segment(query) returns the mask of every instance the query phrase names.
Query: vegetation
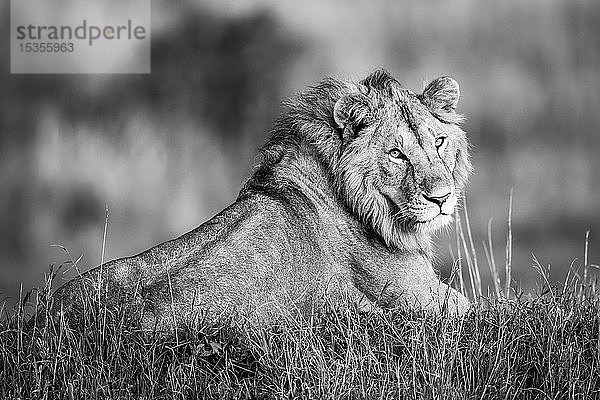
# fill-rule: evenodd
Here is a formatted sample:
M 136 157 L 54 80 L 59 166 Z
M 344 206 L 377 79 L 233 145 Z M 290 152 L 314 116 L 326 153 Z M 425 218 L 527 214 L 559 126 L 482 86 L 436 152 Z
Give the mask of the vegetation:
M 485 398 L 552 399 L 587 399 L 600 398 L 600 302 L 585 256 L 581 275 L 572 268 L 562 286 L 547 285 L 548 269 L 537 264 L 541 285 L 535 293 L 527 295 L 505 285 L 488 298 L 483 297 L 463 320 L 400 309 L 361 314 L 351 303 L 345 307 L 329 305 L 324 312 L 309 319 L 285 319 L 280 325 L 256 329 L 240 321 L 230 320 L 181 328 L 168 334 L 143 332 L 137 328 L 135 318 L 124 310 L 108 310 L 95 303 L 93 292 L 86 300 L 89 314 L 75 327 L 62 318 L 50 319 L 25 329 L 25 311 L 33 297 L 23 296 L 16 311 L 0 322 L 0 398 L 112 398 L 168 399 L 173 398 L 313 398 L 317 399 L 362 398 L 443 399 Z M 463 251 L 472 245 L 470 230 L 464 231 L 458 219 L 458 240 L 466 266 L 461 272 L 461 262 L 457 262 L 456 286 L 481 294 L 475 253 Z M 43 310 L 52 301 L 49 288 L 58 270 L 75 261 L 71 260 L 64 265 L 50 267 L 46 287 L 33 295 Z M 507 243 L 507 253 L 510 258 L 510 239 Z M 511 268 L 508 257 L 504 267 Z
M 566 262 L 581 243 L 577 238 L 584 226 L 600 227 L 595 197 L 600 183 L 598 148 L 600 117 L 600 8 L 594 0 L 567 2 L 556 0 L 485 2 L 467 0 L 455 2 L 365 2 L 348 7 L 344 3 L 312 2 L 253 10 L 245 14 L 227 3 L 215 9 L 187 0 L 181 9 L 164 2 L 169 11 L 161 22 L 160 2 L 153 2 L 153 16 L 159 18 L 152 44 L 152 74 L 125 76 L 31 76 L 8 73 L 8 62 L 0 66 L 0 104 L 5 112 L 0 122 L 0 243 L 0 297 L 19 297 L 17 306 L 0 307 L 0 399 L 55 398 L 386 398 L 600 399 L 600 309 L 596 284 L 586 252 L 580 267 Z M 54 238 L 87 255 L 84 263 L 97 264 L 106 202 L 116 214 L 106 258 L 129 254 L 188 229 L 191 221 L 201 221 L 234 197 L 277 111 L 280 99 L 327 75 L 354 75 L 384 65 L 415 91 L 423 78 L 451 74 L 460 82 L 464 96 L 459 109 L 469 117 L 464 127 L 474 143 L 476 172 L 472 186 L 474 228 L 479 229 L 491 214 L 498 220 L 507 186 L 517 187 L 519 218 L 514 230 L 519 240 L 513 255 L 509 239 L 504 262 L 494 262 L 500 248 L 487 241 L 484 254 L 465 225 L 457 224 L 455 286 L 480 302 L 465 319 L 452 320 L 398 309 L 363 315 L 352 307 L 331 308 L 309 321 L 289 321 L 283 326 L 254 331 L 238 321 L 186 328 L 166 338 L 141 332 L 125 310 L 105 310 L 88 297 L 90 314 L 76 328 L 59 319 L 25 330 L 30 303 L 48 305 L 52 278 L 77 262 L 53 266 L 41 291 L 15 296 L 16 281 L 35 282 L 48 258 L 47 238 Z M 554 262 L 553 272 L 566 277 L 560 285 L 545 265 L 533 261 L 540 280 L 536 291 L 523 293 L 509 277 L 529 279 L 525 264 L 531 250 Z M 2 59 L 9 60 L 8 34 L 0 37 Z M 0 12 L 5 27 L 10 25 L 9 1 Z M 490 292 L 485 290 L 489 264 Z M 166 23 L 179 27 L 160 30 Z

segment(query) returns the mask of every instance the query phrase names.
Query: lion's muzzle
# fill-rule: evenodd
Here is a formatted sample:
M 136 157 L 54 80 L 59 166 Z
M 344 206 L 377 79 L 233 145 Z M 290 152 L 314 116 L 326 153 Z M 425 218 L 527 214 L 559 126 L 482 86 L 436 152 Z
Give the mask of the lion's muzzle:
M 444 186 L 442 187 L 437 187 L 432 190 L 423 193 L 422 195 L 425 200 L 428 204 L 437 206 L 439 213 L 449 215 L 453 213 L 457 202 L 457 198 L 452 187 L 448 186 Z

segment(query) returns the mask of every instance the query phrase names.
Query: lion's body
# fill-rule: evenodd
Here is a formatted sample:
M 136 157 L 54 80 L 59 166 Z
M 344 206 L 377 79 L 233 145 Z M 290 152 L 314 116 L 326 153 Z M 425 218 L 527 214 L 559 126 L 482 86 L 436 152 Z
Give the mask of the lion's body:
M 326 299 L 349 299 L 363 306 L 387 306 L 399 303 L 440 311 L 446 304 L 451 312 L 465 312 L 469 301 L 439 280 L 433 268 L 429 234 L 399 220 L 397 228 L 386 226 L 391 220 L 379 221 L 380 214 L 393 205 L 366 198 L 359 206 L 361 188 L 354 188 L 357 199 L 347 199 L 354 178 L 350 176 L 347 183 L 339 181 L 342 161 L 345 168 L 351 168 L 351 162 L 344 162 L 346 154 L 335 129 L 331 128 L 335 101 L 356 86 L 338 81 L 330 80 L 303 95 L 278 122 L 272 138 L 263 150 L 263 160 L 234 203 L 207 222 L 185 235 L 152 248 L 136 256 L 109 262 L 64 285 L 55 295 L 58 304 L 72 314 L 83 312 L 79 303 L 82 296 L 91 296 L 100 288 L 104 303 L 142 306 L 145 325 L 166 325 L 188 320 L 199 313 L 206 315 L 236 314 L 260 320 L 287 313 L 309 314 Z M 438 124 L 430 113 L 426 118 Z M 457 191 L 465 182 L 457 182 Z M 370 211 L 360 210 L 365 205 Z M 420 175 L 413 170 L 412 177 Z

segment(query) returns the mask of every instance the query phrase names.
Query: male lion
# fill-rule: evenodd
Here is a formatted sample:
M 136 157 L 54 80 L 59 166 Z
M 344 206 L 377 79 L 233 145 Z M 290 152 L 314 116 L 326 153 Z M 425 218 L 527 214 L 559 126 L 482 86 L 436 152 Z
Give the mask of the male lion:
M 96 296 L 96 288 L 101 287 L 101 301 L 106 304 L 140 306 L 145 326 L 163 326 L 188 321 L 195 315 L 240 315 L 255 320 L 268 319 L 281 312 L 308 313 L 318 308 L 325 299 L 356 301 L 360 307 L 383 307 L 399 304 L 439 312 L 446 308 L 453 314 L 465 312 L 470 304 L 466 298 L 439 280 L 432 266 L 431 233 L 448 224 L 471 168 L 466 135 L 458 125 L 462 118 L 455 111 L 459 97 L 459 85 L 450 77 L 437 78 L 419 95 L 404 88 L 386 72 L 377 70 L 359 83 L 328 79 L 287 103 L 287 109 L 275 124 L 271 137 L 262 150 L 262 160 L 234 203 L 207 222 L 181 237 L 158 245 L 138 255 L 108 262 L 63 285 L 55 294 L 55 306 L 71 315 L 83 312 L 82 296 Z

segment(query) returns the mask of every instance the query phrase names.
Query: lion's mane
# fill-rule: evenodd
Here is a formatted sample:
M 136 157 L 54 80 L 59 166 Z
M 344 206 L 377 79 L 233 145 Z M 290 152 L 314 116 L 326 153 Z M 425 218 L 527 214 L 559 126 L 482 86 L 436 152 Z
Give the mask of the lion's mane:
M 275 178 L 277 169 L 294 160 L 302 146 L 311 149 L 314 157 L 328 174 L 327 179 L 331 184 L 337 197 L 366 228 L 374 233 L 389 247 L 403 249 L 419 249 L 430 252 L 430 237 L 427 233 L 412 230 L 404 221 L 401 210 L 396 209 L 369 181 L 368 162 L 364 155 L 370 141 L 368 136 L 359 137 L 348 144 L 344 143 L 343 134 L 334 121 L 334 108 L 337 101 L 345 95 L 355 92 L 363 94 L 363 103 L 357 102 L 348 112 L 353 113 L 356 120 L 368 124 L 377 110 L 384 107 L 381 97 L 395 98 L 402 95 L 403 86 L 386 71 L 378 70 L 358 84 L 350 83 L 330 78 L 302 93 L 284 104 L 284 110 L 275 123 L 270 139 L 261 150 L 261 160 L 246 187 L 259 186 L 276 190 L 285 190 L 285 183 Z M 452 176 L 457 189 L 463 189 L 472 170 L 466 137 L 463 137 L 459 144 Z M 434 116 L 445 123 L 458 125 L 464 117 L 453 110 L 436 107 L 436 97 L 427 97 L 427 90 L 434 92 L 439 87 L 429 87 L 419 98 L 425 106 L 429 107 Z M 405 109 L 407 120 L 415 110 Z

